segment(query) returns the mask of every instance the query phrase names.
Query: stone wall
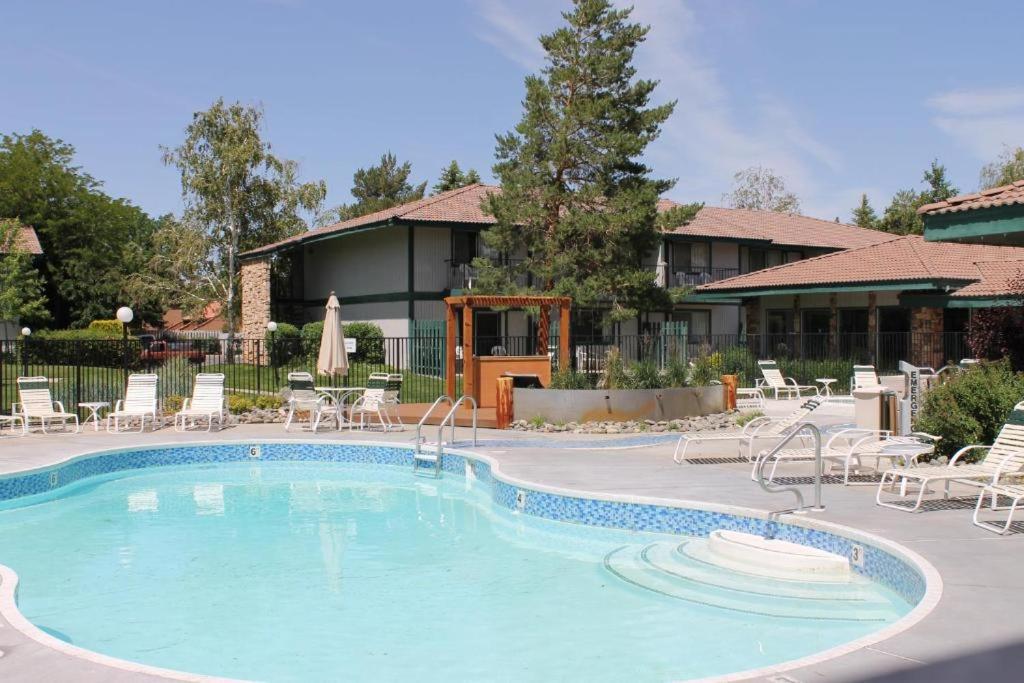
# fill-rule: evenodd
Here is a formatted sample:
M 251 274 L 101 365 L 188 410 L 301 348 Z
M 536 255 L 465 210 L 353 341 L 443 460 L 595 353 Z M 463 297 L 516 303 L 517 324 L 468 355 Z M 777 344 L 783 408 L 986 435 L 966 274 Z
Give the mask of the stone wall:
M 911 312 L 911 327 L 912 337 L 911 362 L 919 366 L 929 366 L 937 369 L 945 364 L 943 342 L 943 328 L 944 314 L 942 308 L 913 308 Z
M 271 318 L 271 269 L 269 257 L 243 261 L 240 270 L 240 283 L 242 328 L 242 336 L 246 339 L 261 339 L 265 337 L 267 324 Z M 244 362 L 255 362 L 254 344 L 245 344 Z

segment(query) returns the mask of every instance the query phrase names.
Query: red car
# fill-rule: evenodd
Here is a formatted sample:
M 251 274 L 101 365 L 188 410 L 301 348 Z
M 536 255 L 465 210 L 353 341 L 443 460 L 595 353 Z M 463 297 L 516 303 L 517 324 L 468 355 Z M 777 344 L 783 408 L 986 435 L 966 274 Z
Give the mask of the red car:
M 173 346 L 169 343 L 165 341 L 154 341 L 141 351 L 141 359 L 145 362 L 162 362 L 170 358 L 179 357 L 184 357 L 193 363 L 200 363 L 204 362 L 206 353 L 203 350 L 192 348 L 190 344 L 186 343 L 179 346 Z

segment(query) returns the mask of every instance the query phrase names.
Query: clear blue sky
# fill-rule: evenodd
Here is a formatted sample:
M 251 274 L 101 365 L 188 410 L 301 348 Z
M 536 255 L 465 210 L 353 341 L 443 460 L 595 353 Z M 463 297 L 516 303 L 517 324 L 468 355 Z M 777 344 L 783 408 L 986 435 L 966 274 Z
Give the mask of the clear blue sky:
M 278 154 L 299 161 L 303 178 L 327 180 L 329 205 L 348 200 L 353 170 L 374 162 L 386 149 L 413 163 L 414 178 L 434 180 L 439 169 L 453 157 L 490 178 L 494 133 L 512 127 L 519 118 L 523 76 L 540 63 L 535 37 L 557 24 L 559 4 L 548 0 L 467 0 L 342 2 L 312 0 L 98 1 L 7 0 L 4 4 L 4 40 L 0 42 L 0 131 L 28 132 L 33 126 L 76 146 L 79 164 L 104 183 L 108 194 L 127 197 L 153 214 L 181 209 L 176 173 L 161 165 L 159 145 L 177 145 L 192 114 L 219 96 L 264 106 L 267 136 Z M 939 157 L 963 191 L 976 189 L 979 168 L 1006 144 L 1024 144 L 1024 79 L 1016 68 L 1024 2 L 740 0 L 637 0 L 635 16 L 654 27 L 639 59 L 642 75 L 662 80 L 657 97 L 680 100 L 677 112 L 648 158 L 660 175 L 680 178 L 670 197 L 719 204 L 734 171 L 755 163 L 775 168 L 800 196 L 805 214 L 846 220 L 861 191 L 868 193 L 879 212 L 896 189 L 916 185 L 930 160 Z

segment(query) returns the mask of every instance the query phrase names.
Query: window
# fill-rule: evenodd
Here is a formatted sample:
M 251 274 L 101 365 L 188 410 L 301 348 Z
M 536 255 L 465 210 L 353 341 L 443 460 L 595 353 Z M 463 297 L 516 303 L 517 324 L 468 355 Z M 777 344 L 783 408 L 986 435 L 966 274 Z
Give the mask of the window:
M 477 233 L 473 232 L 457 231 L 452 231 L 452 254 L 451 259 L 454 264 L 465 264 L 470 263 L 477 254 Z
M 803 253 L 800 251 L 785 251 L 785 263 L 792 263 L 803 259 Z
M 571 339 L 575 342 L 587 344 L 597 344 L 604 343 L 603 311 L 595 309 L 573 309 L 571 313 L 570 325 Z
M 788 356 L 793 346 L 793 325 L 794 319 L 792 310 L 769 310 L 766 314 L 766 327 L 765 350 L 771 356 Z
M 766 263 L 767 267 L 772 267 L 780 265 L 783 263 L 783 253 L 779 250 L 769 250 L 766 254 Z
M 691 340 L 697 337 L 707 337 L 710 333 L 710 311 L 704 310 L 685 310 L 683 311 L 674 311 L 671 315 L 671 320 L 675 322 L 687 322 L 687 337 Z
M 748 272 L 752 272 L 766 268 L 775 266 L 782 265 L 784 261 L 784 254 L 781 250 L 775 249 L 770 249 L 750 248 L 748 254 Z M 788 254 L 800 254 L 800 252 L 786 252 L 786 258 L 788 258 Z
M 673 274 L 678 273 L 699 273 L 707 271 L 710 265 L 710 244 L 705 242 L 695 243 L 671 243 L 670 260 L 670 270 Z
M 801 343 L 804 356 L 812 358 L 823 358 L 829 356 L 830 344 L 830 331 L 832 315 L 830 309 L 808 309 L 801 312 Z
M 748 272 L 754 272 L 765 268 L 766 261 L 764 249 L 750 249 L 748 259 Z
M 838 326 L 839 337 L 838 342 L 838 349 L 841 357 L 852 359 L 856 362 L 864 363 L 871 362 L 870 350 L 871 344 L 868 335 L 868 310 L 864 308 L 839 309 Z

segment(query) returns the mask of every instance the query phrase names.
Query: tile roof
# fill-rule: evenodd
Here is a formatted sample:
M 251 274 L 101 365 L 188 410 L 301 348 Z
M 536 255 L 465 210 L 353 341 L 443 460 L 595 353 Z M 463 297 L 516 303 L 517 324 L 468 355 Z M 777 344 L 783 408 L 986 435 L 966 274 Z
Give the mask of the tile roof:
M 862 285 L 886 282 L 960 281 L 966 284 L 983 280 L 984 275 L 977 264 L 981 262 L 1004 262 L 1024 259 L 1024 248 L 937 242 L 927 242 L 920 236 L 891 236 L 887 241 L 868 246 L 831 253 L 738 276 L 698 287 L 697 292 L 737 292 L 810 286 L 849 285 Z
M 842 249 L 872 244 L 891 238 L 887 234 L 854 226 L 792 214 L 712 207 L 703 207 L 689 224 L 666 232 L 673 234 L 729 239 L 751 240 L 777 244 Z M 481 203 L 489 194 L 501 192 L 500 186 L 474 184 L 401 205 L 316 229 L 245 252 L 242 256 L 254 256 L 311 240 L 389 221 L 492 225 L 495 219 L 482 211 Z M 662 198 L 658 203 L 659 212 L 678 206 L 677 202 Z
M 841 223 L 794 214 L 767 211 L 714 207 L 703 207 L 689 224 L 670 230 L 670 234 L 768 241 L 775 244 L 842 249 L 856 248 L 887 241 L 893 237 L 886 233 Z
M 1024 298 L 1024 256 L 1021 260 L 980 262 L 976 263 L 981 279 L 966 286 L 951 294 L 951 298 L 992 297 L 999 297 L 1009 295 L 1015 295 L 1019 298 Z
M 1024 204 L 1024 179 L 1010 184 L 973 193 L 956 196 L 944 201 L 925 205 L 918 209 L 918 214 L 925 215 L 935 215 L 1017 204 Z
M 39 255 L 43 254 L 43 250 L 39 241 L 38 236 L 34 229 L 28 226 L 22 226 L 19 233 L 15 238 L 16 248 L 33 255 Z M 4 249 L 4 245 L 0 244 L 0 253 L 6 253 Z

